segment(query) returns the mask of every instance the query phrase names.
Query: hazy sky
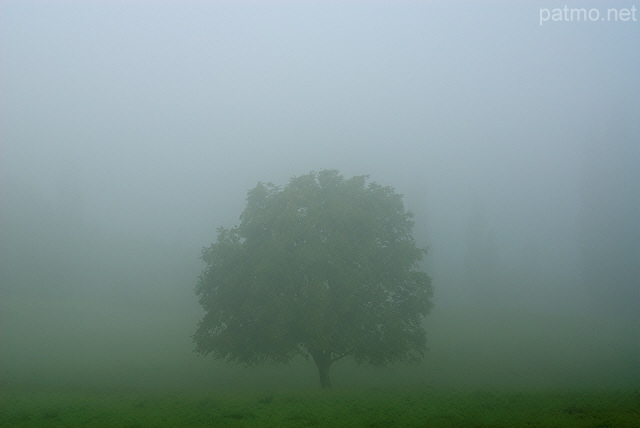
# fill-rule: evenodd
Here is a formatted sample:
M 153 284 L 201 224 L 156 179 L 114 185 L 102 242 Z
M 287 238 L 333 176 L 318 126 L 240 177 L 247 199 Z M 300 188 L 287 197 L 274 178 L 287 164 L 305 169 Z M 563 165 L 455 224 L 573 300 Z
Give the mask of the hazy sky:
M 261 180 L 284 184 L 289 177 L 324 168 L 339 168 L 346 176 L 364 174 L 403 193 L 436 257 L 444 257 L 447 245 L 460 245 L 474 204 L 484 205 L 488 227 L 497 230 L 497 239 L 507 251 L 533 239 L 567 256 L 573 247 L 584 146 L 613 127 L 637 129 L 640 87 L 640 22 L 540 22 L 540 6 L 563 8 L 564 2 L 371 2 L 51 2 L 5 1 L 0 4 L 0 123 L 2 180 L 34 189 L 54 206 L 64 204 L 60 188 L 71 187 L 82 208 L 82 223 L 108 231 L 140 234 L 204 245 L 213 240 L 215 226 L 236 224 L 247 190 Z M 579 3 L 604 11 L 605 3 Z
M 426 269 L 434 281 L 434 310 L 426 320 L 429 339 L 428 372 L 410 379 L 441 379 L 443 385 L 493 385 L 492 381 L 537 385 L 636 385 L 639 378 L 640 216 L 640 0 L 620 2 L 514 1 L 44 1 L 0 0 L 0 291 L 2 339 L 0 377 L 20 379 L 41 369 L 55 377 L 74 372 L 83 382 L 142 373 L 150 383 L 186 373 L 208 388 L 234 376 L 225 364 L 211 379 L 203 362 L 193 357 L 191 338 L 201 311 L 192 290 L 201 269 L 199 249 L 215 240 L 216 227 L 237 225 L 248 190 L 263 180 L 285 185 L 290 177 L 321 169 L 338 169 L 346 176 L 367 174 L 381 185 L 392 185 L 415 214 L 417 243 L 429 246 Z M 607 7 L 637 9 L 627 22 L 573 21 L 562 15 L 565 4 L 605 15 Z M 541 8 L 560 8 L 555 21 L 541 22 Z

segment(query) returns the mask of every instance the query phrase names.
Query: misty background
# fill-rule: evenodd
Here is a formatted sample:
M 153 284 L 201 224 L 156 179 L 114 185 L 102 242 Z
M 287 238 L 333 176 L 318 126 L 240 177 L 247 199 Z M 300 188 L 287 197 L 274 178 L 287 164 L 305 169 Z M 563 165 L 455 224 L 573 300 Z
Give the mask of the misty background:
M 415 213 L 415 238 L 429 250 L 425 267 L 435 283 L 434 310 L 427 320 L 430 350 L 423 365 L 374 370 L 343 363 L 335 366 L 337 386 L 409 381 L 449 387 L 636 387 L 640 381 L 640 62 L 640 22 L 558 22 L 539 25 L 539 4 L 412 2 L 136 2 L 2 2 L 0 6 L 0 383 L 34 383 L 201 388 L 229 388 L 278 382 L 285 376 L 302 385 L 315 385 L 314 367 L 304 360 L 288 368 L 239 368 L 194 355 L 190 337 L 201 314 L 193 289 L 202 267 L 200 249 L 214 241 L 216 227 L 237 225 L 247 191 L 260 181 L 284 184 L 293 176 L 321 169 L 339 169 L 344 176 L 364 175 L 405 195 L 406 206 Z M 604 8 L 603 3 L 584 2 L 580 6 Z

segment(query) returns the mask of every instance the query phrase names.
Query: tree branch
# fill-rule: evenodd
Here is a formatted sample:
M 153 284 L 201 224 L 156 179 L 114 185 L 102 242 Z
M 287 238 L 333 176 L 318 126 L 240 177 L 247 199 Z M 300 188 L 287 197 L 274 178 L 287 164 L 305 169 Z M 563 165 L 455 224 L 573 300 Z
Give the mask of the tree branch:
M 333 363 L 337 361 L 350 354 L 351 352 L 351 350 L 349 350 L 344 353 L 339 355 L 338 355 L 330 360 L 332 364 Z

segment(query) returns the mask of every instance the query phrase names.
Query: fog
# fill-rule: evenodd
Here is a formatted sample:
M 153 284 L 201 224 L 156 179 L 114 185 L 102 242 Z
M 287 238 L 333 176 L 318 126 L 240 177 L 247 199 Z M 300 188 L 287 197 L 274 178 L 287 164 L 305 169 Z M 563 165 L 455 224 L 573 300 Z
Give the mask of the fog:
M 335 386 L 418 382 L 441 387 L 606 388 L 638 386 L 640 379 L 640 63 L 637 46 L 640 30 L 639 22 L 549 22 L 540 25 L 540 8 L 532 4 L 415 2 L 4 2 L 0 6 L 0 381 L 4 384 L 37 384 L 170 389 L 247 388 L 274 384 L 315 385 L 314 367 L 303 359 L 288 367 L 242 368 L 195 356 L 190 338 L 202 313 L 193 290 L 202 267 L 200 249 L 214 240 L 216 227 L 238 224 L 247 191 L 261 181 L 284 185 L 290 177 L 322 169 L 338 169 L 344 176 L 368 175 L 379 184 L 393 186 L 414 213 L 416 242 L 429 248 L 425 269 L 434 280 L 434 309 L 426 320 L 430 349 L 423 364 L 374 370 L 345 361 L 335 366 Z M 584 7 L 604 8 L 601 3 L 584 3 Z

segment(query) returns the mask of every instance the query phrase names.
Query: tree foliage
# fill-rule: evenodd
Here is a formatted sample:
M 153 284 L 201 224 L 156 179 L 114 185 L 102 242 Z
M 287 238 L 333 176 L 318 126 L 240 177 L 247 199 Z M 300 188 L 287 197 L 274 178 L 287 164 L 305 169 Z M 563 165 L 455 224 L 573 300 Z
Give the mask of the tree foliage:
M 418 267 L 427 250 L 416 246 L 412 233 L 412 214 L 405 210 L 401 196 L 392 189 L 368 181 L 366 175 L 346 179 L 333 169 L 292 178 L 286 187 L 260 183 L 248 193 L 247 204 L 240 218 L 240 225 L 230 228 L 219 228 L 216 242 L 203 249 L 202 258 L 206 265 L 197 283 L 196 292 L 205 312 L 194 336 L 196 352 L 238 363 L 287 362 L 296 355 L 311 356 L 318 367 L 322 386 L 330 386 L 329 369 L 332 363 L 350 354 L 357 362 L 384 365 L 399 360 L 420 360 L 426 348 L 426 336 L 422 319 L 430 311 L 432 291 L 431 279 Z

